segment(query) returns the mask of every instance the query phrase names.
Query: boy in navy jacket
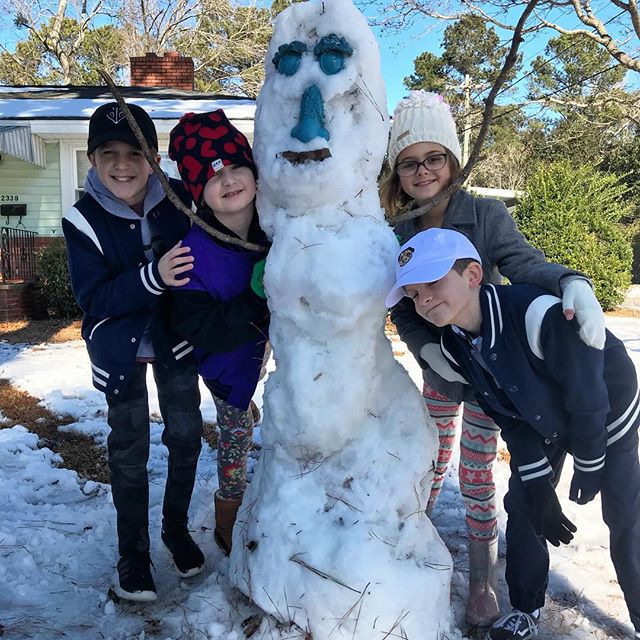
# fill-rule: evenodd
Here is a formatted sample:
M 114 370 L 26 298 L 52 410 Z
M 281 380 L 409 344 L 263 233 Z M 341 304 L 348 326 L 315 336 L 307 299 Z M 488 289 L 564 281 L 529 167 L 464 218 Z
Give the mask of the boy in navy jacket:
M 202 570 L 205 558 L 187 530 L 188 512 L 201 445 L 202 424 L 198 379 L 191 345 L 171 331 L 169 287 L 186 284 L 193 259 L 181 241 L 191 228 L 188 220 L 166 197 L 158 178 L 154 175 L 120 107 L 115 102 L 100 106 L 90 118 L 87 154 L 92 166 L 86 179 L 85 194 L 62 219 L 74 294 L 84 313 L 82 331 L 90 357 L 94 387 L 106 394 L 109 427 L 108 452 L 113 500 L 117 515 L 119 560 L 112 587 L 118 597 L 138 601 L 153 601 L 158 597 L 152 576 L 148 527 L 149 490 L 147 468 L 149 449 L 149 411 L 146 382 L 147 363 L 153 367 L 164 425 L 162 440 L 169 450 L 168 472 L 163 505 L 162 539 L 170 552 L 180 577 L 191 577 Z M 130 109 L 152 151 L 159 147 L 154 122 L 142 108 L 130 104 Z M 178 181 L 172 184 L 188 207 L 191 202 Z
M 471 384 L 484 411 L 495 419 L 511 455 L 511 476 L 504 506 L 508 514 L 506 575 L 513 611 L 495 622 L 487 636 L 492 640 L 527 640 L 535 635 L 548 581 L 549 559 L 546 541 L 556 546 L 570 543 L 577 528 L 563 514 L 555 490 L 567 451 L 572 455 L 575 465 L 568 498 L 584 505 L 601 493 L 604 520 L 610 531 L 610 553 L 635 629 L 635 637 L 640 639 L 640 467 L 638 456 L 639 393 L 635 368 L 620 340 L 607 331 L 604 350 L 595 349 L 581 342 L 575 322 L 566 322 L 560 299 L 532 285 L 495 286 L 482 284 L 482 263 L 476 250 L 465 236 L 453 230 L 433 228 L 418 234 L 400 248 L 396 270 L 396 283 L 386 299 L 390 308 L 406 295 L 413 299 L 418 315 L 442 328 L 441 348 L 449 367 L 449 378 Z

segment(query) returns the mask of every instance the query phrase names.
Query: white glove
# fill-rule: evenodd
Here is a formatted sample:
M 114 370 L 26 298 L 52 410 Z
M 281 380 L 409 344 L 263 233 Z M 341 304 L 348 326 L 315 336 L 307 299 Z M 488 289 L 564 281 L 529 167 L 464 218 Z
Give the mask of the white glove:
M 580 337 L 585 344 L 594 348 L 602 350 L 605 344 L 605 318 L 602 310 L 589 283 L 583 279 L 574 279 L 569 282 L 564 289 L 562 304 L 565 316 L 569 321 L 575 316 L 580 328 L 579 333 Z
M 464 384 L 469 384 L 461 375 L 454 371 L 442 353 L 438 343 L 427 343 L 420 349 L 420 356 L 429 366 L 437 374 L 444 379 L 450 382 L 460 382 Z

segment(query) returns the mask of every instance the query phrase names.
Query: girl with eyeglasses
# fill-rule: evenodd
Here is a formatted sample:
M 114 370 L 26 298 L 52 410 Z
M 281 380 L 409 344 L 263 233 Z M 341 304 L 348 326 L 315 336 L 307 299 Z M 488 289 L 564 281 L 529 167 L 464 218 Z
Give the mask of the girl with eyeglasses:
M 460 442 L 459 483 L 465 505 L 469 552 L 469 595 L 466 612 L 467 623 L 473 627 L 489 627 L 499 616 L 495 577 L 498 553 L 497 510 L 492 465 L 497 453 L 498 427 L 480 409 L 469 386 L 449 367 L 440 350 L 440 330 L 416 313 L 412 300 L 405 296 L 390 312 L 400 336 L 423 369 L 423 394 L 428 410 L 438 429 L 440 446 L 427 513 L 431 518 L 453 450 L 456 433 L 455 423 L 463 405 Z M 397 225 L 395 230 L 402 245 L 418 232 L 435 227 L 453 229 L 466 235 L 479 252 L 485 272 L 485 282 L 500 284 L 504 275 L 513 283 L 533 283 L 562 298 L 566 319 L 576 318 L 583 341 L 596 348 L 603 349 L 605 335 L 604 316 L 588 280 L 583 274 L 546 261 L 544 254 L 527 243 L 502 201 L 474 196 L 461 188 L 428 212 Z M 461 149 L 450 107 L 439 94 L 414 90 L 395 108 L 388 150 L 389 172 L 381 179 L 381 202 L 390 216 L 422 206 L 446 188 L 460 171 Z

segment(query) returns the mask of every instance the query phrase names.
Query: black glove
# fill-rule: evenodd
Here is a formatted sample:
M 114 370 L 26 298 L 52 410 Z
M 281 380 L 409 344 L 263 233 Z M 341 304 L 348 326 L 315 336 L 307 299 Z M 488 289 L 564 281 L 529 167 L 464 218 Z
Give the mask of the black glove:
M 560 543 L 569 544 L 578 528 L 563 514 L 554 488 L 549 480 L 532 483 L 528 488 L 532 503 L 531 519 L 535 531 L 538 535 L 542 535 L 554 546 L 559 547 Z
M 575 469 L 573 477 L 570 486 L 569 499 L 582 505 L 592 501 L 600 491 L 602 471 L 598 471 L 586 472 Z

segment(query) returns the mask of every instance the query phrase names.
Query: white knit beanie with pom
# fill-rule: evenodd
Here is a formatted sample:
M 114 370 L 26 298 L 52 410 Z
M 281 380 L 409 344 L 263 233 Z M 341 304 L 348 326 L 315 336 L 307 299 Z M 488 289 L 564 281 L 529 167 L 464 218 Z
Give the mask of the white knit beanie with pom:
M 449 106 L 440 94 L 420 90 L 410 91 L 408 98 L 403 99 L 397 106 L 394 112 L 391 129 L 388 153 L 389 166 L 394 167 L 398 155 L 406 148 L 413 144 L 421 142 L 432 142 L 442 145 L 456 157 L 461 164 L 461 149 L 454 120 Z

